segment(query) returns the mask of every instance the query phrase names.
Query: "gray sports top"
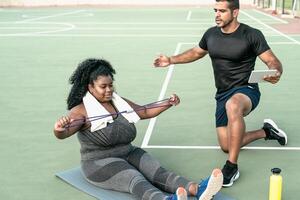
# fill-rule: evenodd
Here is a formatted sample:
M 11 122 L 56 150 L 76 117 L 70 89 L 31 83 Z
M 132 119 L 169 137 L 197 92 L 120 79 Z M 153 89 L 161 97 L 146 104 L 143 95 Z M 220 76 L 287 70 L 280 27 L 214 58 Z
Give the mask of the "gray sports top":
M 135 139 L 136 135 L 136 129 L 134 124 L 130 123 L 120 114 L 115 118 L 113 123 L 108 123 L 106 127 L 102 129 L 92 132 L 88 129 L 79 131 L 77 134 L 81 147 L 80 151 L 82 160 L 92 160 L 105 158 L 110 157 L 119 157 L 126 154 L 134 148 L 130 143 Z

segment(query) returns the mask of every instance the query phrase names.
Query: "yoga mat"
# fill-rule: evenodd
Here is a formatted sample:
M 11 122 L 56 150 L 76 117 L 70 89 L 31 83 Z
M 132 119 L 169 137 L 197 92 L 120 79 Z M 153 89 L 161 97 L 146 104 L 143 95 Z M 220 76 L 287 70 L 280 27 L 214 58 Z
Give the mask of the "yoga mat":
M 88 194 L 96 198 L 96 199 L 105 200 L 138 200 L 131 195 L 126 193 L 125 193 L 108 190 L 102 189 L 87 182 L 83 175 L 82 175 L 80 167 L 76 167 L 71 169 L 59 172 L 55 174 L 56 176 L 64 181 L 69 184 L 73 186 L 79 190 Z M 220 192 L 215 195 L 214 200 L 236 200 L 232 198 L 227 196 L 226 196 Z M 196 198 L 192 198 L 190 199 L 194 199 Z

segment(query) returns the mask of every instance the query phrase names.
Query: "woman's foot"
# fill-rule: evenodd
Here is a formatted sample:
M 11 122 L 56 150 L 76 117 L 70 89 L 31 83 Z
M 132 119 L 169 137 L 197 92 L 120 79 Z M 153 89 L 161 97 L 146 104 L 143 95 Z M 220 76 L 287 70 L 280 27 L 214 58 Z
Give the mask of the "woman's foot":
M 198 190 L 196 196 L 198 199 L 199 200 L 211 200 L 216 193 L 222 188 L 223 182 L 223 175 L 221 170 L 219 169 L 214 169 L 212 172 L 211 176 L 207 178 L 200 183 L 198 187 Z
M 174 194 L 170 196 L 169 195 L 169 199 L 168 197 L 167 200 L 187 200 L 187 194 L 186 190 L 182 187 L 178 187 L 177 191 L 176 189 L 176 194 Z

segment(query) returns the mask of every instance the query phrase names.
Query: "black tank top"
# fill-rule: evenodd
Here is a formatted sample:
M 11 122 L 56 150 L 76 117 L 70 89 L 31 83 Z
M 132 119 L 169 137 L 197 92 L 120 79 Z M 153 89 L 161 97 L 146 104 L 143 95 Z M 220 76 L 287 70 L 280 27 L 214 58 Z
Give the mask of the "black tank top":
M 102 154 L 106 152 L 112 153 L 114 148 L 115 149 L 121 148 L 124 149 L 126 145 L 128 148 L 131 146 L 131 142 L 135 139 L 136 135 L 136 128 L 133 123 L 129 123 L 127 119 L 120 114 L 115 118 L 113 123 L 108 123 L 106 128 L 101 129 L 91 133 L 90 129 L 82 130 L 77 133 L 77 136 L 81 145 L 81 154 L 83 159 L 92 159 L 94 157 L 107 157 L 104 155 L 97 155 L 98 153 Z M 98 152 L 102 150 L 102 153 Z M 87 156 L 88 153 L 88 158 L 86 158 Z

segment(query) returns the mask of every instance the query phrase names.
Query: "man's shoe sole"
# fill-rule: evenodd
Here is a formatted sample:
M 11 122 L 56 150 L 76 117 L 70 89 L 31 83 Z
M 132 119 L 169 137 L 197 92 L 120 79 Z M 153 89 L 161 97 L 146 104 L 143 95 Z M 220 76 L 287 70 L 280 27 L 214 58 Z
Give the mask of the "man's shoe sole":
M 208 182 L 207 187 L 200 197 L 199 196 L 199 200 L 211 200 L 216 193 L 222 188 L 223 180 L 223 175 L 221 170 L 219 169 L 215 169 L 213 170 Z
M 280 129 L 279 129 L 275 122 L 273 120 L 269 119 L 265 119 L 264 122 L 265 123 L 267 123 L 274 127 L 274 128 L 278 130 L 278 135 L 285 138 L 285 144 L 282 145 L 287 145 L 287 140 L 288 142 L 287 137 L 286 133 L 282 130 Z

